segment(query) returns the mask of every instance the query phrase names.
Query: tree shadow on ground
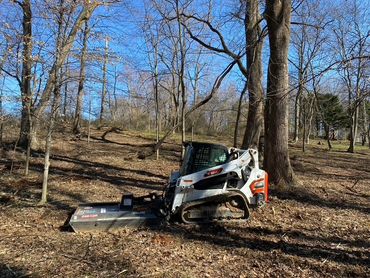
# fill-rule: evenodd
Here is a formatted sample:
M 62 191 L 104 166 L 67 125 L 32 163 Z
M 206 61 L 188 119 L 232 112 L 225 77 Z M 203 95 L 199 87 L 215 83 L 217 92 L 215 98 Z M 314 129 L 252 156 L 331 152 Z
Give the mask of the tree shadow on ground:
M 38 203 L 41 199 L 41 192 L 42 181 L 32 181 L 24 179 L 18 181 L 17 185 L 11 184 L 7 184 L 0 180 L 0 206 L 8 206 L 25 208 L 26 207 L 37 207 Z M 55 198 L 49 193 L 47 206 L 50 206 L 58 210 L 70 211 L 75 209 L 75 206 L 67 203 L 65 199 L 70 200 L 70 203 L 85 203 L 86 199 L 80 194 L 71 192 L 58 190 L 57 188 L 51 189 L 62 197 L 62 200 Z
M 292 159 L 291 162 L 294 172 L 302 174 L 311 175 L 330 180 L 335 178 L 344 181 L 353 180 L 351 181 L 360 180 L 370 180 L 370 173 L 367 173 L 362 170 L 356 169 L 364 174 L 355 174 L 357 175 L 349 174 L 340 174 L 340 172 L 335 174 L 331 173 L 327 173 L 322 170 L 316 166 L 320 163 L 309 160 L 296 161 Z M 347 163 L 346 167 L 343 165 L 335 164 L 330 167 L 342 168 L 348 171 L 350 167 Z
M 277 236 L 281 237 L 286 236 L 299 240 L 316 241 L 320 241 L 326 243 L 347 245 L 352 247 L 365 248 L 370 250 L 370 242 L 366 240 L 349 240 L 336 236 L 332 236 L 322 237 L 318 235 L 311 235 L 305 232 L 298 230 L 292 230 L 276 229 L 272 229 L 265 227 L 247 227 L 243 228 L 244 233 L 255 234 L 259 236 Z
M 357 154 L 359 153 L 351 154 L 346 152 L 336 151 L 325 151 L 322 150 L 311 153 L 305 153 L 304 155 L 300 156 L 298 161 L 306 167 L 305 163 L 318 167 L 323 165 L 343 169 L 347 171 L 351 169 L 363 172 L 365 177 L 366 175 L 369 180 L 370 176 L 370 172 L 369 168 L 370 162 L 370 158 L 369 154 Z M 311 170 L 311 167 L 308 167 L 309 169 L 305 171 Z M 293 161 L 296 156 L 293 156 Z
M 86 180 L 98 180 L 106 182 L 119 187 L 120 189 L 125 190 L 126 186 L 130 187 L 134 187 L 143 189 L 154 190 L 161 190 L 166 182 L 159 182 L 148 180 L 143 180 L 139 179 L 120 176 L 113 176 L 101 171 L 97 171 L 96 169 L 85 169 L 87 168 L 79 169 L 74 169 L 55 166 L 50 168 L 49 173 L 52 174 L 71 178 L 75 179 Z M 43 164 L 33 163 L 30 167 L 31 170 L 38 172 L 43 172 Z
M 293 200 L 298 202 L 321 207 L 333 209 L 345 209 L 356 210 L 362 213 L 369 214 L 370 212 L 370 208 L 365 202 L 364 205 L 360 205 L 357 203 L 353 203 L 346 200 L 340 199 L 341 200 L 336 199 L 332 199 L 329 197 L 321 196 L 305 188 L 301 187 L 293 187 L 295 188 L 283 189 L 270 188 L 270 194 L 276 196 L 280 199 L 285 200 Z
M 181 158 L 181 149 L 179 145 L 171 143 L 166 143 L 161 145 L 160 150 L 161 157 L 173 159 L 173 158 L 177 159 L 177 160 Z M 94 136 L 95 137 L 90 137 L 92 138 L 98 141 L 99 141 L 111 144 L 115 144 L 121 146 L 130 147 L 131 150 L 135 150 L 136 152 L 143 151 L 144 148 L 148 151 L 154 148 L 155 144 L 156 143 L 139 144 L 121 143 L 110 140 L 109 139 L 96 137 Z M 148 140 L 150 139 L 145 139 Z M 173 145 L 175 146 L 170 146 Z
M 145 170 L 139 170 L 120 167 L 114 166 L 112 165 L 99 162 L 94 162 L 70 157 L 61 155 L 52 155 L 51 158 L 52 160 L 56 160 L 71 163 L 85 167 L 95 167 L 93 168 L 99 167 L 104 169 L 108 169 L 125 172 L 128 172 L 145 176 L 152 177 L 153 177 L 166 180 L 167 176 L 162 175 L 153 173 Z M 33 151 L 33 155 L 36 155 L 40 157 L 44 157 L 44 153 L 42 152 Z
M 230 232 L 228 228 L 218 223 L 213 225 L 207 225 L 197 226 L 189 228 L 182 225 L 170 226 L 160 229 L 161 232 L 181 237 L 187 239 L 205 242 L 218 246 L 230 248 L 247 248 L 251 250 L 255 250 L 270 253 L 274 250 L 280 250 L 282 253 L 303 258 L 310 258 L 318 260 L 329 260 L 344 264 L 368 266 L 370 263 L 370 251 L 359 251 L 353 250 L 349 251 L 322 245 L 319 241 L 331 243 L 331 238 L 325 238 L 309 237 L 303 238 L 309 242 L 300 241 L 293 243 L 281 239 L 276 242 L 276 237 L 270 240 L 262 238 L 257 234 L 262 231 L 256 231 L 247 227 L 241 234 Z M 271 230 L 268 234 L 275 234 Z

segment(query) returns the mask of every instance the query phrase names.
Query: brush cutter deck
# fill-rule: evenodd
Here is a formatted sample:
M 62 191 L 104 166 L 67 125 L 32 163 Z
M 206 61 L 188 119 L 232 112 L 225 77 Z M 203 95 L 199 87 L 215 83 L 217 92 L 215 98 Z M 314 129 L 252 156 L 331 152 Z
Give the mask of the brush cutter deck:
M 154 195 L 151 195 L 135 198 L 131 195 L 123 194 L 121 202 L 83 204 L 78 206 L 71 218 L 69 224 L 75 232 L 102 231 L 106 231 L 122 227 L 138 227 L 155 225 L 159 225 L 164 218 L 158 217 L 157 213 L 159 205 L 159 200 L 151 197 Z

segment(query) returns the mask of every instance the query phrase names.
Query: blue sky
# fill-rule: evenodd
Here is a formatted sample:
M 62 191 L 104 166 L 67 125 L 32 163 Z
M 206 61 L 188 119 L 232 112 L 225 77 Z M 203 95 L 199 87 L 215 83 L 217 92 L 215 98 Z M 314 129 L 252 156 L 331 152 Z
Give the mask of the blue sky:
M 120 59 L 111 59 L 108 67 L 109 71 L 108 86 L 113 87 L 113 73 L 115 69 L 123 76 L 129 70 L 146 71 L 150 70 L 148 59 L 148 51 L 141 26 L 144 22 L 145 8 L 145 0 L 133 0 L 124 2 L 107 7 L 100 7 L 95 13 L 91 23 L 94 27 L 94 37 L 89 40 L 89 50 L 103 53 L 105 36 L 110 36 L 109 46 L 111 55 Z M 53 56 L 53 33 L 55 29 L 50 18 L 45 19 L 44 11 L 39 9 L 40 1 L 33 1 L 34 7 L 34 27 L 35 41 L 41 41 L 47 44 L 42 54 L 45 60 L 51 60 Z M 1 1 L 0 6 L 0 22 L 2 30 L 7 27 L 3 25 L 8 21 L 16 28 L 21 28 L 21 19 L 18 6 L 7 1 Z M 100 76 L 102 64 L 96 60 L 88 65 L 88 73 L 91 78 L 86 85 L 93 100 L 93 106 L 97 107 L 100 101 L 99 96 L 102 84 L 93 79 Z M 210 86 L 215 78 L 226 66 L 230 62 L 230 58 L 224 58 L 218 55 L 204 55 L 203 61 L 208 64 L 206 83 Z M 6 94 L 5 105 L 7 112 L 16 113 L 20 111 L 19 100 L 19 88 L 13 78 L 6 78 L 4 94 Z M 238 22 L 230 20 L 220 27 L 227 41 L 234 44 L 236 49 L 243 39 L 243 30 Z M 227 15 L 234 10 L 235 5 L 240 2 L 236 0 L 219 0 L 213 2 L 214 7 L 213 18 L 216 24 L 228 19 Z M 236 66 L 233 71 L 222 86 L 226 87 L 232 84 L 241 90 L 243 78 Z M 363 5 L 362 14 L 364 27 L 369 26 L 369 11 L 370 1 L 356 1 Z M 120 97 L 126 97 L 128 93 L 127 83 L 120 77 L 117 88 Z M 197 13 L 203 14 L 205 5 L 210 1 L 200 0 L 195 2 L 194 8 Z M 264 57 L 264 71 L 267 71 L 268 51 L 268 42 L 265 38 Z M 330 1 L 330 5 L 338 7 L 338 4 L 353 3 L 353 1 L 339 0 Z M 73 68 L 78 71 L 78 61 L 75 57 Z M 290 58 L 295 59 L 294 49 L 291 47 Z M 78 52 L 80 46 L 76 42 L 74 52 Z M 336 77 L 336 74 L 329 74 L 328 78 Z M 327 62 L 323 56 L 323 67 Z M 329 13 L 328 17 L 335 16 Z M 291 70 L 294 75 L 294 70 L 291 66 Z M 85 103 L 85 111 L 87 106 Z

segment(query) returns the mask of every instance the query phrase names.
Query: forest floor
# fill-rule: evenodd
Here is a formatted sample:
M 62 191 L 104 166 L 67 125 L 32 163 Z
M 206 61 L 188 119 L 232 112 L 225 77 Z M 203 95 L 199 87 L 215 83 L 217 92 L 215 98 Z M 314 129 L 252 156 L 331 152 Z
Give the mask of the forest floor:
M 367 277 L 370 272 L 370 153 L 365 147 L 353 155 L 342 150 L 329 152 L 315 142 L 308 146 L 306 152 L 302 153 L 299 145 L 291 145 L 290 150 L 292 164 L 301 184 L 290 189 L 271 189 L 271 202 L 266 206 L 252 212 L 252 217 L 248 222 L 200 226 L 176 224 L 167 227 L 138 229 L 125 228 L 111 232 L 89 233 L 76 233 L 63 231 L 62 226 L 79 203 L 102 201 L 118 201 L 123 191 L 138 194 L 162 190 L 171 171 L 178 168 L 180 145 L 174 142 L 165 144 L 158 161 L 151 158 L 144 160 L 137 159 L 137 153 L 153 141 L 134 132 L 109 133 L 103 141 L 101 131 L 94 131 L 91 141 L 88 145 L 86 139 L 78 140 L 67 134 L 57 134 L 54 143 L 49 182 L 49 203 L 45 206 L 37 206 L 41 192 L 43 161 L 42 151 L 33 152 L 30 175 L 24 178 L 24 154 L 14 150 L 10 143 L 0 150 L 0 277 Z

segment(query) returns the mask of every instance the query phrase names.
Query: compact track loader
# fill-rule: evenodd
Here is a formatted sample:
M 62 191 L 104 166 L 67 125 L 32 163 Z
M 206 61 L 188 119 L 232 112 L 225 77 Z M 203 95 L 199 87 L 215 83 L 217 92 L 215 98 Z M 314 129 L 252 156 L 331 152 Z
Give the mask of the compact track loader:
M 217 221 L 227 221 L 248 219 L 250 215 L 250 208 L 262 206 L 268 201 L 268 176 L 266 172 L 259 168 L 258 155 L 257 150 L 251 149 L 245 150 L 230 148 L 217 144 L 190 142 L 185 144 L 186 149 L 180 170 L 172 173 L 162 195 L 154 193 L 145 196 L 135 197 L 131 194 L 123 194 L 121 202 L 111 203 L 97 203 L 80 205 L 72 215 L 69 223 L 73 230 L 77 232 L 81 231 L 106 230 L 126 226 L 135 227 L 149 225 L 158 225 L 164 222 L 179 221 L 185 223 L 205 223 Z

